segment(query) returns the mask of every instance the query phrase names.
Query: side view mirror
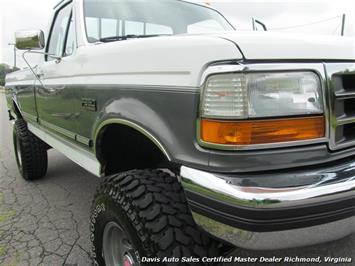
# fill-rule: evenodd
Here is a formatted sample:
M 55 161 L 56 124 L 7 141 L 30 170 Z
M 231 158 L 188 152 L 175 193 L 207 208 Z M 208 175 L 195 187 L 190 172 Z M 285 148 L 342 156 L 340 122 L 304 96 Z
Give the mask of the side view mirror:
M 40 50 L 44 48 L 45 47 L 45 43 L 44 32 L 41 30 L 26 30 L 22 31 L 17 31 L 15 34 L 15 38 L 16 48 L 20 50 Z

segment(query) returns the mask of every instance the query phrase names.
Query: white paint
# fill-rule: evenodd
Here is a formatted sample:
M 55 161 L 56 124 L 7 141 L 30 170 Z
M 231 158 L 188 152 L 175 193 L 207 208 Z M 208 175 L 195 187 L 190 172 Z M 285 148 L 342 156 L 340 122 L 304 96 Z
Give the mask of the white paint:
M 305 59 L 310 60 L 315 59 L 328 60 L 332 59 L 337 60 L 355 60 L 355 41 L 353 37 L 337 37 L 320 35 L 291 34 L 271 32 L 238 32 L 219 35 L 233 41 L 240 47 L 246 59 L 268 60 L 285 59 Z
M 83 24 L 81 0 L 74 0 L 78 39 L 80 45 L 75 54 L 69 57 L 63 58 L 59 64 L 54 61 L 39 63 L 37 70 L 44 73 L 43 80 L 44 85 L 63 84 L 83 84 L 100 85 L 107 84 L 160 86 L 199 87 L 202 74 L 209 64 L 216 62 L 230 60 L 239 60 L 243 57 L 236 45 L 240 47 L 246 59 L 263 60 L 303 60 L 344 60 L 355 59 L 354 38 L 288 34 L 272 32 L 238 32 L 192 35 L 180 35 L 139 39 L 134 39 L 109 43 L 93 44 L 88 44 L 82 41 L 86 39 Z M 27 70 L 7 76 L 7 85 L 23 84 L 33 84 L 34 78 Z
M 236 46 L 232 42 L 211 36 L 203 36 L 183 35 L 185 36 L 157 37 L 146 39 L 135 39 L 124 41 L 83 46 L 79 47 L 75 55 L 63 59 L 59 64 L 52 61 L 37 66 L 44 72 L 44 85 L 59 84 L 87 84 L 96 85 L 109 84 L 167 86 L 195 87 L 199 85 L 201 73 L 210 63 L 223 60 L 241 59 L 242 57 Z M 16 73 L 7 76 L 7 86 L 31 84 L 34 77 L 29 75 L 29 69 L 20 73 Z

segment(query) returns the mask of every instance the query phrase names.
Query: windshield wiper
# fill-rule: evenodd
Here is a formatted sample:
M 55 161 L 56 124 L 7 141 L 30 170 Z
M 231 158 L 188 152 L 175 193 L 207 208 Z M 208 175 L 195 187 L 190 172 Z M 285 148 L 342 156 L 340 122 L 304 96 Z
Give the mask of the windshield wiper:
M 131 39 L 140 38 L 158 37 L 161 36 L 170 36 L 170 34 L 163 34 L 145 35 L 140 35 L 128 34 L 130 35 L 119 36 L 115 36 L 105 37 L 98 40 L 98 41 L 103 42 L 108 42 L 119 41 Z

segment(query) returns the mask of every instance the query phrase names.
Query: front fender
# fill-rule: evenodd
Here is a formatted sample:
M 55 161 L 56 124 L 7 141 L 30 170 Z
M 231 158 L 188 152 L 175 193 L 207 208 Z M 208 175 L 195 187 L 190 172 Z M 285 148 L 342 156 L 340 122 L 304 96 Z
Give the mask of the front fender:
M 201 153 L 196 144 L 195 138 L 196 132 L 197 103 L 199 95 L 196 91 L 185 92 L 177 91 L 136 91 L 132 92 L 128 91 L 120 93 L 121 97 L 111 100 L 105 104 L 98 115 L 99 119 L 95 122 L 93 130 L 94 149 L 96 150 L 97 140 L 100 133 L 106 126 L 113 124 L 121 124 L 132 127 L 145 135 L 155 143 L 170 161 L 192 165 L 207 165 L 208 161 L 208 153 Z
M 141 125 L 139 125 L 137 121 L 134 122 L 125 118 L 119 118 L 115 116 L 114 118 L 107 118 L 102 121 L 101 122 L 97 128 L 96 127 L 94 138 L 95 142 L 94 143 L 94 150 L 97 155 L 97 151 L 98 139 L 101 131 L 107 126 L 115 124 L 127 126 L 134 129 L 138 131 L 144 135 L 152 141 L 163 153 L 170 162 L 171 160 L 170 155 L 162 143 L 151 133 Z M 162 123 L 159 124 L 163 125 Z

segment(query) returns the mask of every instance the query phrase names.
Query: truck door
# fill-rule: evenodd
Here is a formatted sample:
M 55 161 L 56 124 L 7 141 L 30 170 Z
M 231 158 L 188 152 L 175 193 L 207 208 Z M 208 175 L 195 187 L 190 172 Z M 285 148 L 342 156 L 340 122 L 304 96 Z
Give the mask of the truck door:
M 42 126 L 55 133 L 62 135 L 71 139 L 76 139 L 76 119 L 78 115 L 77 111 L 81 105 L 79 94 L 74 84 L 70 82 L 73 73 L 77 67 L 75 63 L 74 56 L 76 49 L 75 27 L 73 10 L 71 3 L 58 10 L 54 17 L 48 39 L 46 49 L 47 54 L 63 57 L 60 61 L 47 55 L 44 62 L 38 66 L 38 72 L 39 80 L 36 84 L 36 97 L 39 121 Z

